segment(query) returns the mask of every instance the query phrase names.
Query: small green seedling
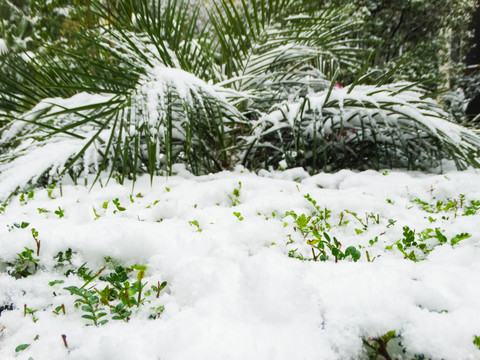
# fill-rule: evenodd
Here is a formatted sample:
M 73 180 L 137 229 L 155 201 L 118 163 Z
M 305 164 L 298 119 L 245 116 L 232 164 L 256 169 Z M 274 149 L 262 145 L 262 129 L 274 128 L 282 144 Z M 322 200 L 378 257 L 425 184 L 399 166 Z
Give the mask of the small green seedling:
M 24 229 L 26 228 L 31 224 L 27 222 L 23 222 L 21 223 L 14 223 L 11 225 L 7 225 L 8 230 L 9 232 L 17 228 L 18 229 Z
M 28 316 L 26 315 L 31 315 L 32 319 L 32 320 L 35 324 L 38 320 L 39 319 L 35 317 L 35 312 L 39 311 L 35 309 L 32 309 L 28 308 L 26 304 L 24 304 L 24 317 Z
M 39 256 L 40 250 L 41 241 L 38 238 L 38 233 L 35 228 L 32 228 L 31 230 L 32 236 L 36 244 L 36 255 Z
M 345 213 L 349 214 L 355 218 L 362 226 L 362 229 L 355 229 L 357 234 L 362 233 L 366 230 L 368 229 L 368 227 L 359 217 L 355 212 L 347 210 L 344 210 Z M 357 231 L 358 230 L 360 230 L 360 232 Z
M 475 346 L 479 349 L 480 349 L 480 336 L 474 336 L 474 338 L 473 342 Z
M 241 215 L 241 213 L 239 212 L 233 212 L 233 213 L 237 218 L 239 221 L 243 221 L 244 219 Z
M 145 272 L 147 268 L 148 267 L 140 265 L 136 265 L 131 267 L 133 270 L 137 270 L 138 271 L 137 276 L 137 281 L 133 283 L 132 284 L 131 288 L 133 292 L 137 294 L 136 305 L 138 307 L 144 302 L 144 298 L 142 297 L 142 293 L 147 283 L 143 282 L 142 281 L 145 276 Z
M 54 199 L 56 198 L 52 196 L 52 193 L 56 186 L 56 183 L 51 184 L 49 187 L 48 187 L 46 191 L 47 191 L 47 194 L 50 199 Z
M 397 221 L 398 220 L 388 219 L 388 223 L 387 228 L 389 228 L 393 226 L 394 226 Z
M 480 209 L 480 200 L 477 201 L 473 200 L 475 201 L 470 201 L 470 205 L 466 206 L 465 207 L 463 216 L 469 216 L 477 214 L 477 213 Z
M 165 281 L 160 284 L 159 280 L 156 287 L 155 285 L 152 285 L 152 289 L 156 294 L 156 298 L 159 298 L 160 292 L 167 286 L 167 282 Z
M 61 251 L 57 253 L 58 254 L 54 256 L 54 259 L 56 259 L 56 263 L 54 266 L 55 269 L 60 269 L 64 270 L 64 275 L 68 277 L 71 274 L 75 273 L 75 269 L 72 263 L 72 255 L 73 253 L 71 248 L 69 248 L 63 252 Z
M 196 232 L 201 232 L 204 230 L 202 229 L 201 229 L 199 224 L 197 220 L 191 220 L 193 221 L 189 221 L 190 226 L 195 226 L 197 228 Z
M 121 211 L 126 211 L 126 208 L 125 208 L 121 206 L 118 198 L 114 198 L 116 199 L 112 200 L 112 203 L 116 206 L 116 210 L 113 211 L 114 215 L 118 211 L 123 212 Z
M 95 207 L 92 206 L 94 215 L 95 216 L 94 220 L 98 220 L 96 219 L 100 218 L 100 216 L 97 212 L 95 208 Z
M 53 313 L 56 315 L 59 315 L 61 313 L 64 315 L 66 315 L 66 312 L 64 304 L 60 304 L 62 305 L 56 307 L 54 311 L 53 309 Z
M 65 217 L 64 216 L 64 210 L 59 207 L 58 206 L 58 211 L 57 209 L 54 213 L 59 216 L 59 218 Z
M 229 198 L 233 207 L 238 205 L 242 202 L 239 199 L 241 187 L 242 187 L 242 183 L 240 181 L 238 182 L 239 186 L 233 190 L 232 195 L 228 195 Z
M 149 319 L 153 319 L 154 320 L 159 318 L 163 312 L 164 312 L 165 308 L 164 306 L 159 306 L 157 307 L 152 307 L 151 309 L 153 312 L 149 315 Z

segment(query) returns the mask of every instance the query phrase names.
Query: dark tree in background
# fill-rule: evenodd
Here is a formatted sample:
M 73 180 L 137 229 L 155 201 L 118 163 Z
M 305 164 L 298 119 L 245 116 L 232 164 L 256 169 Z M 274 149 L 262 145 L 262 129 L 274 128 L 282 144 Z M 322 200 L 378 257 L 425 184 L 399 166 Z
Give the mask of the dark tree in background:
M 362 46 L 372 48 L 375 52 L 372 66 L 382 69 L 391 69 L 400 65 L 395 76 L 394 80 L 422 81 L 432 92 L 444 88 L 456 88 L 463 73 L 465 58 L 472 45 L 471 38 L 470 24 L 476 5 L 476 0 L 357 0 L 353 2 L 344 0 L 333 0 L 334 4 L 352 4 L 355 14 L 364 21 L 359 26 L 359 36 Z

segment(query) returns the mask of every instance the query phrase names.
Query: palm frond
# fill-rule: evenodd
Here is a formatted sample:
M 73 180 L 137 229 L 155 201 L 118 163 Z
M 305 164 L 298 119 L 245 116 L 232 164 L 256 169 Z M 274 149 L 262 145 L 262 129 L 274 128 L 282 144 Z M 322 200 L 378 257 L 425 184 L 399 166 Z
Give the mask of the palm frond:
M 3 78 L 6 90 L 2 98 L 2 110 L 8 113 L 8 123 L 0 131 L 2 152 L 0 172 L 5 174 L 17 164 L 27 164 L 52 143 L 65 148 L 60 157 L 47 157 L 39 171 L 40 161 L 33 172 L 23 172 L 23 183 L 47 182 L 68 173 L 75 181 L 92 173 L 99 175 L 104 170 L 122 182 L 125 177 L 136 179 L 137 173 L 171 173 L 173 163 L 180 162 L 186 163 L 192 172 L 198 174 L 228 168 L 232 164 L 230 149 L 235 143 L 236 123 L 243 123 L 243 116 L 230 102 L 232 90 L 210 84 L 181 68 L 191 45 L 181 45 L 189 41 L 183 36 L 172 34 L 165 38 L 155 38 L 153 33 L 132 32 L 133 25 L 117 20 L 129 11 L 127 7 L 103 14 L 119 22 L 104 29 L 89 42 L 97 56 L 80 52 L 61 51 L 55 56 L 39 54 L 28 62 L 20 58 L 13 59 L 9 71 L 21 80 L 13 83 Z M 161 13 L 161 21 L 143 14 L 136 14 L 136 18 L 156 24 L 185 7 L 184 2 L 171 2 L 180 7 L 168 14 Z M 23 73 L 22 67 L 14 66 L 16 61 L 29 69 L 32 62 L 42 62 L 41 66 L 31 66 L 38 73 L 30 79 L 31 85 L 25 86 L 28 76 Z M 0 175 L 0 185 L 11 190 L 8 179 Z M 15 98 L 24 99 L 27 103 L 20 107 Z M 35 102 L 40 102 L 31 110 L 27 110 Z M 170 22 L 180 21 L 176 15 Z M 108 11 L 98 3 L 98 9 Z M 183 24 L 175 29 L 181 32 Z M 8 109 L 11 104 L 17 107 Z
M 480 147 L 480 137 L 470 130 L 449 121 L 446 113 L 432 100 L 424 99 L 422 90 L 409 84 L 392 84 L 394 85 L 371 86 L 359 85 L 351 89 L 334 87 L 327 91 L 311 94 L 293 103 L 285 102 L 272 108 L 270 112 L 256 122 L 254 134 L 246 139 L 247 144 L 243 162 L 250 167 L 264 164 L 275 167 L 282 161 L 289 167 L 300 166 L 307 167 L 312 172 L 345 168 L 359 169 L 393 167 L 428 169 L 439 165 L 442 158 L 454 159 L 460 169 L 470 165 L 479 167 L 478 154 Z

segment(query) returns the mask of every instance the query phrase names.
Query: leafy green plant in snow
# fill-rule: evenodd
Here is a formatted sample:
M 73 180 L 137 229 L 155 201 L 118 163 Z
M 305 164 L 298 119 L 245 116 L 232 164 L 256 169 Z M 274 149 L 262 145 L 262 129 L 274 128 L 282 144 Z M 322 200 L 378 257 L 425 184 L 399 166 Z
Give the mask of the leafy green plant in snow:
M 407 259 L 417 262 L 425 259 L 428 254 L 437 246 L 449 243 L 452 247 L 459 242 L 472 236 L 468 233 L 461 233 L 456 235 L 448 241 L 448 239 L 442 232 L 440 228 L 433 229 L 429 228 L 426 229 L 417 234 L 407 226 L 403 226 L 403 238 L 399 240 L 393 245 L 387 246 L 386 249 L 391 249 L 395 246 L 405 257 Z M 429 239 L 437 239 L 433 242 Z
M 57 215 L 58 215 L 59 219 L 60 218 L 64 217 L 64 210 L 59 207 L 57 208 L 59 209 L 53 212 Z
M 198 232 L 202 232 L 203 230 L 200 226 L 197 220 L 191 220 L 193 221 L 189 221 L 190 226 L 195 226 L 197 230 L 195 231 Z
M 236 216 L 239 221 L 243 221 L 244 219 L 244 218 L 241 214 L 240 212 L 233 212 L 233 215 Z
M 474 340 L 473 341 L 474 345 L 478 347 L 480 351 L 480 336 L 474 336 Z
M 239 180 L 238 185 L 238 187 L 234 189 L 231 195 L 229 193 L 228 198 L 230 199 L 231 203 L 232 206 L 234 207 L 240 204 L 241 203 L 239 199 L 241 187 L 242 187 L 242 184 Z
M 92 325 L 97 326 L 106 324 L 108 321 L 107 319 L 103 319 L 107 314 L 100 305 L 99 298 L 94 291 L 88 290 L 84 288 L 79 288 L 75 286 L 70 286 L 64 288 L 72 294 L 72 295 L 76 295 L 75 306 L 81 308 L 86 314 L 82 315 L 82 318 L 86 319 L 91 321 L 92 323 L 86 325 Z
M 34 257 L 34 250 L 26 247 L 24 247 L 24 251 L 17 254 L 17 258 L 11 262 L 6 262 L 7 266 L 11 269 L 6 271 L 12 276 L 18 279 L 32 275 L 37 272 L 39 259 Z
M 443 212 L 446 213 L 453 213 L 455 217 L 458 215 L 461 210 L 463 210 L 462 216 L 468 216 L 475 215 L 480 209 L 480 200 L 471 200 L 467 202 L 465 194 L 459 194 L 458 199 L 454 198 L 454 199 L 447 198 L 446 200 L 438 200 L 434 203 L 429 203 L 418 198 L 411 201 L 418 204 L 421 206 L 421 209 L 429 213 L 435 214 Z
M 313 214 L 308 216 L 304 214 L 299 215 L 292 211 L 287 212 L 284 217 L 292 217 L 294 220 L 294 231 L 299 231 L 305 240 L 307 244 L 311 246 L 312 256 L 312 260 L 317 261 L 326 261 L 331 254 L 336 262 L 350 257 L 355 262 L 359 260 L 361 256 L 361 252 L 353 246 L 348 247 L 344 253 L 341 249 L 342 245 L 335 236 L 331 236 L 327 233 L 332 227 L 329 221 L 331 217 L 331 211 L 326 208 L 322 209 L 312 197 L 308 194 L 304 196 L 314 209 Z M 295 252 L 299 249 L 289 250 L 289 256 L 298 258 L 304 260 L 304 256 Z M 343 222 L 341 218 L 340 224 Z

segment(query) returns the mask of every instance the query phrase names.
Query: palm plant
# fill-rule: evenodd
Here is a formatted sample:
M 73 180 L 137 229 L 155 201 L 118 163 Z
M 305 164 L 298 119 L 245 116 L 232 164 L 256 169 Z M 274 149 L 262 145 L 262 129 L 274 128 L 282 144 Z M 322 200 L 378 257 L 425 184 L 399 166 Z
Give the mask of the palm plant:
M 186 15 L 187 1 L 172 1 L 162 8 L 150 7 L 147 1 L 126 1 L 113 11 L 99 2 L 95 4 L 98 16 L 111 22 L 111 26 L 104 26 L 95 36 L 79 33 L 89 44 L 89 50 L 67 51 L 60 48 L 49 49 L 29 59 L 18 56 L 9 57 L 5 64 L 8 71 L 0 76 L 3 93 L 1 104 L 8 122 L 1 132 L 3 152 L 0 161 L 3 165 L 1 178 L 4 184 L 18 184 L 50 182 L 67 173 L 75 180 L 90 173 L 99 174 L 106 170 L 121 181 L 126 177 L 136 178 L 137 173 L 147 172 L 153 175 L 161 171 L 170 172 L 173 162 L 187 162 L 194 173 L 220 170 L 230 163 L 228 149 L 234 142 L 235 122 L 243 122 L 243 116 L 228 100 L 229 90 L 210 84 L 183 68 L 196 69 L 199 74 L 208 73 L 210 59 L 202 56 L 203 48 L 195 44 L 203 41 L 203 34 L 197 35 L 194 25 L 198 11 Z M 132 9 L 136 15 L 135 22 L 131 20 Z
M 411 84 L 397 84 L 370 86 L 353 84 L 348 88 L 333 86 L 327 90 L 313 93 L 292 102 L 283 102 L 255 122 L 254 132 L 245 140 L 249 145 L 243 157 L 244 163 L 250 167 L 266 165 L 287 167 L 304 166 L 314 173 L 320 170 L 329 171 L 345 168 L 365 169 L 370 168 L 378 169 L 396 167 L 429 169 L 441 165 L 441 159 L 450 158 L 454 160 L 458 168 L 463 169 L 469 165 L 480 166 L 477 158 L 480 145 L 480 139 L 475 132 L 447 120 L 447 115 L 434 101 L 424 98 L 424 92 Z
M 423 167 L 426 163 L 444 156 L 456 158 L 459 166 L 478 165 L 474 157 L 480 143 L 476 134 L 448 122 L 443 112 L 431 101 L 424 100 L 420 91 L 412 86 L 384 85 L 385 77 L 377 81 L 378 87 L 359 87 L 357 81 L 346 90 L 334 88 L 335 83 L 345 71 L 360 68 L 365 53 L 359 50 L 351 35 L 355 21 L 347 20 L 341 8 L 321 7 L 315 0 L 218 0 L 206 8 L 202 3 L 192 4 L 187 0 L 125 0 L 105 3 L 95 0 L 90 4 L 98 26 L 84 31 L 70 30 L 85 47 L 73 51 L 56 43 L 30 56 L 11 54 L 2 55 L 3 66 L 0 76 L 0 111 L 4 124 L 0 132 L 0 183 L 4 196 L 19 187 L 51 182 L 67 173 L 75 181 L 95 173 L 97 179 L 103 171 L 122 182 L 127 177 L 135 180 L 137 174 L 171 173 L 173 163 L 183 162 L 195 175 L 229 168 L 240 161 L 251 167 L 276 166 L 284 159 L 288 166 L 304 165 L 315 171 L 322 169 L 394 166 Z

